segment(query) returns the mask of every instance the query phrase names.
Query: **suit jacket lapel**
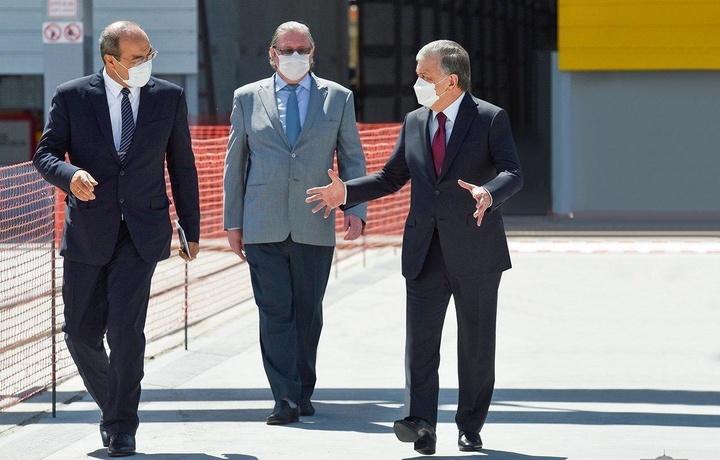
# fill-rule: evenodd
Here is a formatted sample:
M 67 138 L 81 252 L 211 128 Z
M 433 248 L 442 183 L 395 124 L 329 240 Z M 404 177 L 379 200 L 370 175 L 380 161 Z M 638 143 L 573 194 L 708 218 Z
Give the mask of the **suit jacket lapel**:
M 298 143 L 306 132 L 311 129 L 311 127 L 317 118 L 319 113 L 321 113 L 327 94 L 327 87 L 320 86 L 315 78 L 315 76 L 311 74 L 311 80 L 310 95 L 305 121 L 297 141 Z
M 417 117 L 419 121 L 418 126 L 419 131 L 418 138 L 422 140 L 422 151 L 421 153 L 423 161 L 426 166 L 426 173 L 431 180 L 434 181 L 438 178 L 435 170 L 431 145 L 431 140 L 429 134 L 429 124 L 431 116 L 431 111 L 426 108 L 418 112 Z
M 87 90 L 87 95 L 97 119 L 101 134 L 107 151 L 113 156 L 115 160 L 119 162 L 119 158 L 115 147 L 112 130 L 112 125 L 110 117 L 105 86 L 104 84 L 102 70 L 91 78 Z
M 132 158 L 132 154 L 136 149 L 139 144 L 137 140 L 142 138 L 146 134 L 144 130 L 148 128 L 154 106 L 157 101 L 157 89 L 154 82 L 151 79 L 146 85 L 141 88 L 140 93 L 137 120 L 135 124 L 135 130 L 133 135 L 133 139 L 127 152 L 126 163 Z
M 474 117 L 477 113 L 477 105 L 472 98 L 469 93 L 465 93 L 458 111 L 457 117 L 454 122 L 450 138 L 446 147 L 446 151 L 441 170 L 438 180 L 442 179 L 448 170 L 454 159 L 457 155 L 463 142 Z
M 146 85 L 141 88 L 137 119 L 135 131 L 133 135 L 133 139 L 143 132 L 143 128 L 148 126 L 150 121 L 154 106 L 157 101 L 157 89 L 154 82 L 151 79 Z
M 265 109 L 269 119 L 274 129 L 282 138 L 289 148 L 291 148 L 291 146 L 281 122 L 279 116 L 276 99 L 274 81 L 274 76 L 261 82 L 258 89 L 258 95 Z

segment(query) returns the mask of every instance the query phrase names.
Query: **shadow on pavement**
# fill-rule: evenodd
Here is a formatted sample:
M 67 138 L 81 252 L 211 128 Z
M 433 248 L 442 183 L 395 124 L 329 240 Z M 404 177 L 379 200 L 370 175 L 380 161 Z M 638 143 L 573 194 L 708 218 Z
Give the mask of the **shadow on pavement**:
M 496 389 L 493 399 L 493 407 L 512 408 L 511 412 L 491 409 L 487 423 L 519 424 L 629 425 L 699 427 L 720 427 L 720 415 L 688 413 L 667 413 L 662 411 L 663 405 L 702 406 L 715 406 L 720 398 L 720 392 L 667 390 L 588 389 Z M 403 389 L 382 388 L 317 389 L 313 398 L 317 413 L 314 417 L 301 417 L 301 423 L 290 425 L 301 429 L 374 433 L 388 433 L 392 421 L 403 417 L 402 408 L 404 397 Z M 150 406 L 139 411 L 143 423 L 194 422 L 263 422 L 272 408 L 272 396 L 269 389 L 204 389 L 147 389 L 142 391 L 142 402 L 183 402 L 268 401 L 267 408 L 240 409 L 236 407 L 227 408 L 187 409 L 179 405 L 178 410 L 155 410 Z M 40 423 L 54 423 L 68 421 L 95 423 L 98 417 L 97 411 L 61 411 L 56 419 L 43 417 Z M 457 389 L 441 389 L 440 405 L 453 407 L 457 400 Z M 618 404 L 644 404 L 657 406 L 651 411 L 617 411 Z M 454 410 L 440 410 L 438 418 L 440 423 L 454 423 Z M 563 405 L 567 403 L 598 404 L 594 407 L 578 409 Z M 0 421 L 13 415 L 0 412 Z M 612 410 L 604 409 L 602 404 L 613 404 Z M 554 407 L 547 403 L 558 403 Z
M 517 452 L 492 450 L 488 449 L 483 449 L 483 451 L 473 455 L 451 456 L 437 456 L 435 455 L 430 457 L 421 455 L 422 456 L 408 457 L 404 458 L 404 460 L 418 460 L 431 458 L 434 460 L 466 460 L 470 458 L 474 458 L 478 460 L 566 460 L 568 457 L 558 457 L 525 455 Z
M 169 454 L 164 453 L 152 454 L 143 454 L 142 452 L 138 452 L 131 458 L 135 459 L 146 458 L 160 458 L 163 460 L 199 460 L 218 459 L 218 457 L 214 455 L 208 455 L 200 453 L 191 453 Z M 254 456 L 241 454 L 222 454 L 224 459 L 231 460 L 258 460 L 258 458 Z M 109 458 L 107 453 L 107 449 L 99 449 L 95 451 L 88 453 L 88 457 L 103 459 Z

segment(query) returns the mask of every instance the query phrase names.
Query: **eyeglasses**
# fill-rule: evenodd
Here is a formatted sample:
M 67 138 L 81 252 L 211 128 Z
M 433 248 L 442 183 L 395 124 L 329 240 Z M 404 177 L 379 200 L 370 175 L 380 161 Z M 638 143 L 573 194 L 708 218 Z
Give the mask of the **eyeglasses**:
M 153 60 L 158 54 L 157 50 L 151 47 L 151 49 L 148 55 L 131 60 L 129 61 L 134 65 L 132 66 L 137 66 L 149 61 Z M 120 56 L 116 55 L 112 55 L 119 63 L 122 58 Z
M 296 52 L 300 55 L 307 55 L 311 53 L 314 47 L 287 48 L 281 48 L 274 46 L 274 48 L 279 55 L 289 56 Z

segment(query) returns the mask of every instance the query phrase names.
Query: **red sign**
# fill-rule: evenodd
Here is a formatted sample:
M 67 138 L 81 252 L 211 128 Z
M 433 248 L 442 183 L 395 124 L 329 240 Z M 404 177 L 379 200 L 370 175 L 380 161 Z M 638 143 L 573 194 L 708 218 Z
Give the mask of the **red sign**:
M 43 27 L 43 43 L 55 43 L 59 41 L 62 37 L 63 33 L 62 29 L 58 23 L 45 23 Z
M 43 25 L 43 44 L 74 44 L 83 42 L 83 22 L 45 22 Z
M 75 43 L 82 40 L 82 27 L 78 22 L 73 22 L 66 25 L 63 32 L 63 37 L 70 43 Z

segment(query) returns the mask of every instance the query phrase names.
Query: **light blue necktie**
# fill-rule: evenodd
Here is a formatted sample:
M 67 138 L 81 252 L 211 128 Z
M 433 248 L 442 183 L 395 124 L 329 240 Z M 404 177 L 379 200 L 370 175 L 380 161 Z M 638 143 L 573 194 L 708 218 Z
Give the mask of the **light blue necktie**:
M 290 92 L 286 108 L 286 134 L 291 146 L 294 146 L 301 131 L 300 118 L 297 96 L 296 91 L 298 84 L 289 84 L 285 86 Z
M 123 88 L 121 92 L 123 96 L 121 104 L 121 139 L 118 154 L 120 160 L 124 165 L 125 158 L 133 137 L 135 125 L 131 104 L 129 98 L 130 90 L 127 88 Z

